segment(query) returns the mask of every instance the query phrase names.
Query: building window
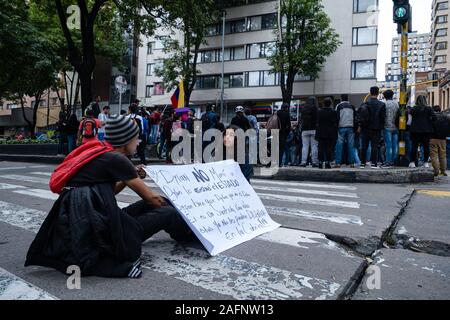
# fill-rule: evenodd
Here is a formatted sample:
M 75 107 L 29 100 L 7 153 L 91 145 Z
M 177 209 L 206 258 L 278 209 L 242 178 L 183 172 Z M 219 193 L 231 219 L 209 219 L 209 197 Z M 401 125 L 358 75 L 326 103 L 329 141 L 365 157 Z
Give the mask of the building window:
M 152 95 L 152 94 L 154 87 L 151 85 L 147 85 L 146 88 L 146 97 L 151 97 Z
M 447 42 L 437 42 L 435 47 L 437 51 L 438 50 L 443 50 L 447 49 Z
M 203 78 L 203 83 L 202 88 L 205 89 L 213 89 L 217 88 L 217 77 L 215 76 L 206 76 L 204 77 Z
M 272 14 L 263 15 L 262 17 L 261 26 L 262 29 L 272 29 L 276 28 L 277 24 L 277 15 L 276 13 L 272 13 Z
M 294 81 L 312 81 L 312 77 L 310 76 L 308 76 L 300 74 L 296 74 L 295 79 L 294 77 Z
M 147 76 L 152 76 L 154 73 L 155 68 L 155 64 L 153 63 L 149 64 L 147 64 Z
M 224 78 L 224 87 L 227 88 L 234 88 L 243 87 L 243 74 L 234 74 L 230 75 L 225 75 Z M 219 78 L 216 80 L 220 80 L 220 78 Z
M 449 8 L 447 0 L 446 2 L 441 2 L 437 3 L 436 9 L 437 11 L 441 10 L 445 10 Z
M 155 83 L 154 88 L 154 95 L 164 95 L 164 87 L 163 83 Z
M 147 45 L 147 53 L 148 55 L 153 54 L 153 51 L 155 46 L 155 42 L 149 42 Z
M 447 29 L 437 29 L 436 32 L 436 37 L 442 37 L 447 36 Z
M 260 72 L 258 71 L 254 71 L 256 72 L 248 72 L 247 75 L 247 86 L 251 87 L 254 86 L 260 86 Z
M 250 31 L 261 30 L 261 28 L 262 16 L 253 16 L 255 17 L 250 17 L 248 18 L 247 29 Z
M 376 44 L 377 42 L 377 28 L 373 27 L 360 27 L 356 28 L 353 28 L 353 44 L 354 46 L 363 45 L 369 45 Z
M 272 56 L 275 52 L 276 48 L 276 43 L 274 42 L 266 42 L 268 43 L 263 43 L 249 44 L 247 47 L 247 59 L 265 58 L 268 57 Z
M 437 16 L 436 21 L 437 24 L 442 24 L 448 22 L 448 15 L 440 15 L 442 16 Z
M 375 78 L 376 70 L 376 60 L 364 60 L 362 61 L 352 61 L 351 72 L 351 78 L 354 79 L 370 79 Z
M 436 56 L 435 61 L 436 64 L 439 64 L 446 63 L 446 55 L 442 55 L 440 56 Z
M 373 11 L 378 9 L 378 0 L 354 0 L 353 3 L 353 12 L 355 13 L 359 13 L 364 12 Z
M 237 20 L 226 22 L 225 29 L 225 33 L 228 34 L 238 33 L 245 32 L 246 30 L 246 20 L 244 19 L 240 19 L 238 20 Z

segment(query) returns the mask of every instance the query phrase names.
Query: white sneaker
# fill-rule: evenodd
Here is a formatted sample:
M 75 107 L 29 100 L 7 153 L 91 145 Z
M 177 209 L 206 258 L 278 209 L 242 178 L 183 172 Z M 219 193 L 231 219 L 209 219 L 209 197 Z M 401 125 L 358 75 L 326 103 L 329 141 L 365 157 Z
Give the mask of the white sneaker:
M 409 164 L 409 168 L 416 168 L 416 166 L 414 162 L 412 162 Z
M 366 161 L 365 167 L 367 168 L 371 168 L 371 163 L 369 160 L 367 163 Z
M 427 163 L 424 163 L 423 167 L 426 168 L 430 168 L 430 167 L 429 163 L 425 162 Z

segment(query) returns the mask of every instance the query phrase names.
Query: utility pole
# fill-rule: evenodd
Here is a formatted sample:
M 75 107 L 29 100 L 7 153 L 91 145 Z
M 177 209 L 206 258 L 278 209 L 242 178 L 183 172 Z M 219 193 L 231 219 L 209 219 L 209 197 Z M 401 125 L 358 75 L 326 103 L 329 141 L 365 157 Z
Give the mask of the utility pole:
M 221 89 L 220 110 L 220 116 L 223 122 L 224 120 L 223 112 L 224 110 L 224 73 L 225 67 L 224 63 L 225 37 L 226 17 L 226 10 L 224 9 L 223 8 L 222 25 L 221 54 L 222 59 L 221 60 L 222 65 L 221 78 Z
M 400 59 L 401 71 L 400 100 L 399 139 L 399 156 L 403 157 L 406 156 L 406 149 L 405 134 L 407 122 L 407 114 L 406 110 L 407 102 L 407 89 L 408 75 L 407 71 L 408 65 L 408 34 L 412 28 L 412 9 L 409 0 L 393 0 L 394 4 L 394 10 L 393 15 L 394 23 L 397 23 L 399 33 L 401 33 L 401 55 Z

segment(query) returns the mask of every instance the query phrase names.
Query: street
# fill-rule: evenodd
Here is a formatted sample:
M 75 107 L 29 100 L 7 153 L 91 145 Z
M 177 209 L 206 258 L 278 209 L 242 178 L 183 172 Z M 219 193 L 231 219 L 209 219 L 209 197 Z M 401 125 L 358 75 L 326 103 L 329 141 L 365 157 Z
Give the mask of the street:
M 40 267 L 23 267 L 25 256 L 30 244 L 57 196 L 48 189 L 48 180 L 55 166 L 29 163 L 1 162 L 0 167 L 0 293 L 0 299 L 160 299 L 167 300 L 190 299 L 194 300 L 215 299 L 291 299 L 296 300 L 327 299 L 450 299 L 450 181 L 447 177 L 436 179 L 435 183 L 414 185 L 374 184 L 347 184 L 285 181 L 254 179 L 252 185 L 274 220 L 283 226 L 278 229 L 212 257 L 198 244 L 178 244 L 162 231 L 143 244 L 143 276 L 139 279 L 112 279 L 89 277 L 81 278 L 81 289 L 67 289 L 67 276 L 57 271 Z M 116 198 L 121 208 L 140 199 L 131 189 L 126 189 Z M 146 182 L 152 189 L 157 187 L 147 178 Z

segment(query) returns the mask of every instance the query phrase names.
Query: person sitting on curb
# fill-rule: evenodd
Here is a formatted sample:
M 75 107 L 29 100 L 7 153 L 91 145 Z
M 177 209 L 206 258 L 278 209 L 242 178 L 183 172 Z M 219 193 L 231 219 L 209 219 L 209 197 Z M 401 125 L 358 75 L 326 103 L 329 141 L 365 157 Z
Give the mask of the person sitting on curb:
M 174 207 L 167 204 L 165 200 L 150 189 L 142 180 L 146 175 L 142 167 L 135 168 L 126 155 L 134 154 L 139 142 L 138 138 L 139 130 L 135 122 L 123 116 L 115 116 L 108 119 L 105 129 L 105 142 L 95 140 L 81 146 L 67 156 L 63 163 L 54 172 L 50 180 L 50 187 L 53 192 L 60 194 L 37 234 L 28 251 L 25 266 L 36 265 L 54 268 L 66 274 L 68 266 L 79 266 L 82 276 L 123 277 L 138 278 L 142 273 L 140 265 L 141 243 L 163 229 L 176 241 L 192 241 L 197 239 Z M 140 196 L 141 200 L 123 209 L 119 208 L 115 196 L 125 188 L 129 187 Z

